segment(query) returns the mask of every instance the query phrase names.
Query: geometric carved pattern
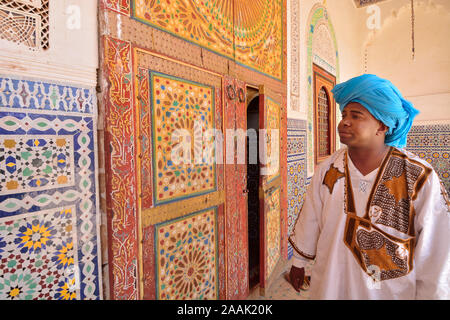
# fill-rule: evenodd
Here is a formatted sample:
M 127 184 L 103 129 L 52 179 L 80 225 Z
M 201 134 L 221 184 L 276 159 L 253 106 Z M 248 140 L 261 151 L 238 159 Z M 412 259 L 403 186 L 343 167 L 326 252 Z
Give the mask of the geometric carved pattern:
M 210 161 L 208 152 L 212 140 L 204 141 L 203 137 L 208 130 L 214 129 L 214 115 L 215 93 L 214 88 L 154 72 L 150 72 L 153 120 L 153 165 L 154 169 L 155 203 L 160 203 L 214 191 L 216 187 L 216 178 L 215 165 Z
M 205 299 L 210 300 L 218 298 L 217 244 L 218 242 L 216 226 L 216 209 L 212 208 L 181 218 L 160 224 L 155 226 L 156 261 L 157 267 L 157 299 L 170 300 L 182 300 Z
M 0 274 L 8 274 L 7 278 L 3 278 L 3 290 L 7 284 L 20 287 L 18 281 L 29 291 L 28 295 L 19 294 L 19 288 L 11 293 L 22 299 L 28 298 L 77 299 L 100 299 L 102 290 L 99 271 L 97 222 L 95 136 L 96 97 L 94 88 L 80 88 L 45 82 L 10 78 L 0 78 L 0 170 L 2 174 L 0 181 L 0 238 L 0 246 L 9 243 L 9 247 L 0 249 L 9 252 L 8 257 L 3 256 L 0 265 Z M 62 271 L 55 266 L 59 255 L 63 260 L 66 253 L 71 255 Z M 61 272 L 66 276 L 72 274 L 71 282 L 62 283 Z M 40 255 L 39 261 L 29 255 Z M 10 242 L 15 233 L 17 239 Z M 61 280 L 57 284 L 53 283 L 57 278 Z M 30 292 L 36 290 L 37 296 Z M 11 247 L 13 242 L 18 247 Z M 18 267 L 12 267 L 15 262 Z
M 0 0 L 0 39 L 15 43 L 15 44 L 26 47 L 32 50 L 49 49 L 49 0 Z
M 307 26 L 308 29 L 306 50 L 307 54 L 307 69 L 306 74 L 307 98 L 308 122 L 307 126 L 308 132 L 308 140 L 307 157 L 308 161 L 307 165 L 308 169 L 307 175 L 312 176 L 314 169 L 314 141 L 313 137 L 314 117 L 314 102 L 313 104 L 314 97 L 313 88 L 314 84 L 313 77 L 313 62 L 318 63 L 314 60 L 316 56 L 313 50 L 314 45 L 313 41 L 316 35 L 316 32 L 320 25 L 325 25 L 327 28 L 333 44 L 331 48 L 333 51 L 331 54 L 336 57 L 336 63 L 334 67 L 335 72 L 329 72 L 336 77 L 336 81 L 339 82 L 339 76 L 340 72 L 339 65 L 339 57 L 337 49 L 337 42 L 332 22 L 327 12 L 327 9 L 322 4 L 318 3 L 311 9 L 308 19 Z M 324 65 L 320 64 L 322 67 L 326 67 Z
M 162 30 L 203 47 L 277 79 L 282 79 L 283 59 L 283 36 L 282 32 L 283 18 L 283 0 L 239 1 L 220 0 L 210 1 L 188 1 L 184 0 L 174 1 L 160 1 L 132 0 L 132 18 L 151 26 Z

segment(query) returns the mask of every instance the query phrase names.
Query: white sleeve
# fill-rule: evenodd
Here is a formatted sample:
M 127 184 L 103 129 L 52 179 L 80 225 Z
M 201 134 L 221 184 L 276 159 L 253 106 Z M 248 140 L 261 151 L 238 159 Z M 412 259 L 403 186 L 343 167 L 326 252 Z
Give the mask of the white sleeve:
M 414 203 L 416 214 L 415 220 L 416 238 L 414 265 L 416 269 L 416 299 L 450 299 L 450 212 L 447 195 L 441 184 L 438 176 L 433 170 L 418 195 L 417 199 Z
M 293 265 L 297 267 L 304 267 L 308 264 L 308 260 L 314 260 L 316 253 L 317 242 L 320 232 L 318 221 L 322 208 L 322 202 L 320 198 L 320 188 L 322 184 L 321 175 L 317 171 L 312 179 L 305 196 L 305 201 L 299 215 L 289 240 L 293 248 L 293 257 L 294 255 Z

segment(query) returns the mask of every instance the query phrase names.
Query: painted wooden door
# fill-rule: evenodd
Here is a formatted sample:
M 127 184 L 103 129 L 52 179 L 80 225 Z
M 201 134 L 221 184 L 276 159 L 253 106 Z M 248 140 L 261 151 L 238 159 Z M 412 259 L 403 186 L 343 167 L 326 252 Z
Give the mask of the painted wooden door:
M 282 240 L 281 193 L 280 156 L 281 156 L 281 125 L 282 103 L 281 98 L 264 86 L 260 86 L 260 135 L 260 158 L 261 162 L 260 169 L 260 190 L 259 194 L 260 204 L 260 290 L 263 296 L 274 278 L 274 271 L 282 260 Z
M 227 268 L 226 283 L 226 299 L 243 299 L 247 297 L 249 289 L 248 272 L 248 239 L 247 216 L 247 177 L 246 156 L 245 152 L 247 123 L 246 114 L 246 88 L 244 82 L 230 77 L 225 77 L 224 82 L 224 117 L 226 161 L 225 168 L 225 187 L 226 193 L 225 210 L 226 228 L 225 232 L 226 236 L 226 264 Z
M 224 224 L 223 209 L 224 197 L 223 184 L 223 161 L 216 161 L 215 156 L 222 153 L 220 142 L 209 134 L 222 133 L 222 78 L 214 73 L 180 64 L 175 61 L 162 60 L 151 52 L 140 48 L 133 48 L 133 66 L 135 95 L 137 146 L 136 166 L 138 194 L 139 232 L 139 272 L 140 298 L 168 300 L 194 299 L 224 299 L 225 293 L 224 281 L 225 277 L 223 229 Z

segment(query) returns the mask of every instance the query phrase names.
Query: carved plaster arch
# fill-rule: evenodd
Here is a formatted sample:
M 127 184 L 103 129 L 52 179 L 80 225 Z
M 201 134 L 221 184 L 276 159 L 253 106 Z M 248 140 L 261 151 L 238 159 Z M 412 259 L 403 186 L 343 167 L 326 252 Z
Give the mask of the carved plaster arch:
M 316 57 L 316 61 L 322 58 L 324 66 L 329 65 L 324 69 L 331 73 L 336 77 L 336 81 L 339 82 L 339 73 L 340 75 L 338 49 L 336 37 L 333 25 L 327 9 L 323 4 L 315 4 L 311 10 L 307 22 L 307 30 L 306 43 L 307 53 L 306 66 L 307 95 L 308 99 L 307 108 L 307 119 L 308 124 L 307 129 L 308 140 L 307 155 L 308 160 L 307 171 L 308 177 L 312 176 L 314 169 L 314 143 L 313 139 L 314 135 L 313 128 L 313 83 L 312 85 L 313 73 L 312 68 L 314 60 L 314 49 L 317 50 L 318 46 L 314 46 L 314 40 L 317 40 L 321 37 L 325 37 L 326 41 L 327 41 L 326 46 L 321 48 L 321 55 L 327 56 L 325 58 L 318 55 Z M 332 44 L 328 43 L 331 39 Z

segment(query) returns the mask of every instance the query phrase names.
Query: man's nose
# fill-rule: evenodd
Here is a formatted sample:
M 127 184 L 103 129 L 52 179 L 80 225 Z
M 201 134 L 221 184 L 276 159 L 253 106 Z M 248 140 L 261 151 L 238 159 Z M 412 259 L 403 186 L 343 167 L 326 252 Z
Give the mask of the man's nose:
M 344 117 L 341 121 L 341 125 L 345 126 L 349 126 L 350 125 L 350 121 L 345 118 Z

